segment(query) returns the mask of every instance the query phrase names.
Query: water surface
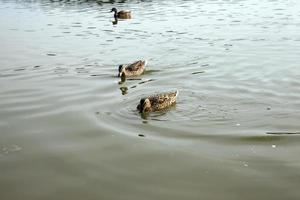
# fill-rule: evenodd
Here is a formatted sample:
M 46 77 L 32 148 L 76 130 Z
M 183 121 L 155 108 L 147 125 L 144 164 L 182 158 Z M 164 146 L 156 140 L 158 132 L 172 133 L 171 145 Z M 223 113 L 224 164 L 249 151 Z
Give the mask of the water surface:
M 208 0 L 122 1 L 113 3 L 89 1 L 14 1 L 0 0 L 0 141 L 0 195 L 4 199 L 212 199 L 299 199 L 300 173 L 299 145 L 300 117 L 300 3 L 296 1 L 272 0 L 216 1 Z M 178 104 L 165 112 L 153 113 L 144 118 L 135 110 L 141 97 L 158 92 L 169 91 L 179 89 Z M 117 65 L 131 62 L 138 59 L 147 59 L 149 64 L 143 76 L 121 82 L 117 77 Z M 109 12 L 112 7 L 132 10 L 133 19 L 115 21 Z

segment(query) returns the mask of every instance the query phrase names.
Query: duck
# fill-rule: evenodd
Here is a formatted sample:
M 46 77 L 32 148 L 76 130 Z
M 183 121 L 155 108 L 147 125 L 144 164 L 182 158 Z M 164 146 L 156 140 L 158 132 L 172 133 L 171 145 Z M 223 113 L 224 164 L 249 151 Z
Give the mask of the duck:
M 147 61 L 145 60 L 138 60 L 131 64 L 125 65 L 119 65 L 119 69 L 118 70 L 119 72 L 118 77 L 125 78 L 125 77 L 134 76 L 138 76 L 144 73 L 146 65 L 147 65 Z
M 118 12 L 116 8 L 112 8 L 110 12 L 114 12 L 114 18 L 126 19 L 130 19 L 131 17 L 131 11 L 128 11 L 122 10 Z
M 177 97 L 179 93 L 177 89 L 176 91 L 172 92 L 163 93 L 157 94 L 143 98 L 142 98 L 137 106 L 137 110 L 141 113 L 143 113 L 154 112 L 163 110 L 175 104 L 176 102 Z

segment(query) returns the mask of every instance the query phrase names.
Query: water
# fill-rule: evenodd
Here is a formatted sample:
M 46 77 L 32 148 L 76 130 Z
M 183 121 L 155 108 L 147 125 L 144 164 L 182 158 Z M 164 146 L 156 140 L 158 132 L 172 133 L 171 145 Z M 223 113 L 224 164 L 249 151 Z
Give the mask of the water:
M 299 145 L 300 93 L 300 3 L 296 0 L 274 0 L 214 1 L 206 0 L 184 1 L 129 1 L 110 3 L 90 1 L 14 1 L 0 0 L 0 7 L 0 150 L 0 199 L 218 199 L 299 199 L 300 173 Z M 152 113 L 144 119 L 135 109 L 141 97 L 158 92 L 174 90 L 179 89 L 178 104 L 166 112 Z M 121 83 L 117 76 L 117 65 L 131 62 L 138 59 L 148 59 L 146 75 Z M 131 10 L 134 17 L 130 20 L 120 20 L 116 23 L 109 12 L 112 7 Z

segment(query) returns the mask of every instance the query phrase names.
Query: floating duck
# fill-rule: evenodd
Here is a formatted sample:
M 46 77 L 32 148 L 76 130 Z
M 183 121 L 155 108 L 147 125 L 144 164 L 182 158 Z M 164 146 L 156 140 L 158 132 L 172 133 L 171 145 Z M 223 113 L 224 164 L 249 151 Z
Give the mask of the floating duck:
M 178 90 L 175 90 L 177 91 L 173 92 L 158 94 L 144 98 L 141 99 L 139 105 L 138 103 L 137 109 L 141 112 L 139 113 L 152 112 L 159 111 L 167 108 L 175 104 L 176 103 L 176 99 L 178 95 Z
M 119 65 L 119 72 L 118 77 L 124 78 L 127 77 L 132 76 L 136 76 L 140 75 L 145 71 L 145 67 L 147 64 L 147 62 L 145 61 L 140 60 L 128 65 Z
M 123 10 L 118 12 L 116 8 L 112 8 L 111 12 L 114 12 L 114 16 L 115 18 L 126 19 L 130 19 L 131 17 L 131 11 L 127 11 Z

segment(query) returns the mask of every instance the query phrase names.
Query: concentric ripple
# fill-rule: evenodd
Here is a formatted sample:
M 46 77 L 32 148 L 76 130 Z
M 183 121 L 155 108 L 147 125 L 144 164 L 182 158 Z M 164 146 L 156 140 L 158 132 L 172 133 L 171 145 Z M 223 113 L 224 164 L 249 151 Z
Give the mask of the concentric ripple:
M 300 47 L 300 4 L 298 0 L 245 0 L 241 1 L 209 0 L 113 0 L 52 0 L 22 1 L 0 0 L 0 189 L 1 199 L 128 199 L 132 200 L 149 199 L 196 199 L 276 199 L 299 199 L 299 187 L 300 77 L 299 63 Z M 135 109 L 141 98 L 151 94 L 179 90 L 177 104 L 163 111 L 142 115 Z M 129 78 L 124 82 L 117 77 L 119 65 L 133 62 L 139 59 L 148 59 L 147 71 L 141 76 Z M 113 6 L 121 10 L 131 10 L 133 17 L 129 20 L 115 20 L 110 10 Z

